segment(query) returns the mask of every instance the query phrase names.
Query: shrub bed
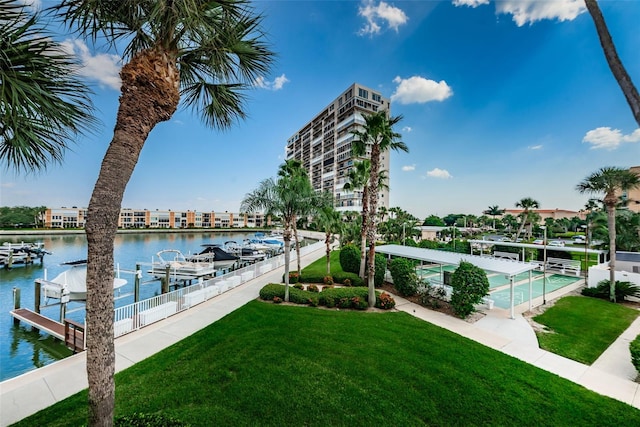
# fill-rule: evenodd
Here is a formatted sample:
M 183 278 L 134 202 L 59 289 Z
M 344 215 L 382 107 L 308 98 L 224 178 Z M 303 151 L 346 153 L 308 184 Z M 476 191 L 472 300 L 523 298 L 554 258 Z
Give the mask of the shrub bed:
M 615 288 L 616 301 L 620 302 L 623 301 L 629 297 L 640 297 L 640 286 L 635 285 L 627 281 L 616 281 Z M 601 280 L 596 287 L 590 288 L 585 288 L 581 290 L 582 295 L 592 297 L 600 298 L 609 300 L 610 294 L 610 280 Z
M 355 273 L 342 272 L 332 274 L 333 282 L 336 284 L 341 285 L 358 287 L 359 286 L 365 286 L 364 281 Z M 326 275 L 309 274 L 303 273 L 300 278 L 300 282 L 305 283 L 314 283 L 323 284 Z M 344 282 L 348 280 L 348 284 Z
M 348 287 L 336 288 L 331 286 L 323 287 L 321 292 L 306 290 L 290 287 L 289 292 L 290 302 L 292 303 L 309 305 L 314 306 L 325 306 L 329 308 L 335 308 L 333 307 L 366 310 L 368 307 L 368 291 L 367 287 Z M 260 299 L 267 301 L 284 300 L 285 285 L 272 283 L 264 286 L 259 293 Z M 375 306 L 382 309 L 390 309 L 395 307 L 395 302 L 389 294 L 376 292 L 377 297 Z

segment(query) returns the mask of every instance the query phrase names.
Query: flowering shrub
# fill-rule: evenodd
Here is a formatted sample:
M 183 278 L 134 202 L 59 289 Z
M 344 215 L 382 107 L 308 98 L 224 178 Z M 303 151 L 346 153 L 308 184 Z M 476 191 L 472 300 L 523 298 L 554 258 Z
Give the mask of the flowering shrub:
M 282 303 L 283 299 L 277 296 L 276 295 L 273 299 L 273 302 L 277 304 Z
M 303 289 L 304 289 L 303 285 L 300 283 L 295 283 L 293 286 L 294 288 L 302 290 Z
M 347 286 L 351 286 L 351 280 L 349 278 L 345 278 L 343 282 L 344 285 Z
M 299 282 L 299 276 L 297 272 L 290 272 L 289 275 L 289 283 L 291 284 L 295 284 Z
M 377 296 L 375 307 L 386 310 L 391 309 L 395 307 L 395 301 L 388 293 L 384 292 L 383 292 Z
M 307 291 L 312 292 L 319 292 L 319 290 L 318 286 L 314 284 L 311 284 L 307 286 Z
M 333 285 L 334 283 L 333 277 L 329 275 L 328 275 L 323 278 L 323 283 L 327 285 Z

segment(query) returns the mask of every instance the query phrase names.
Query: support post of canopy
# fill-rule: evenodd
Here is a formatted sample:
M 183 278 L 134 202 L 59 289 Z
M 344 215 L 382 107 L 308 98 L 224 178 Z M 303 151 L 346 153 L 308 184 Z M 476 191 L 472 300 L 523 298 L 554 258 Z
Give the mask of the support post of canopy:
M 529 270 L 529 311 L 533 310 L 532 309 L 532 302 L 533 298 L 532 287 L 532 270 Z
M 515 319 L 514 306 L 514 276 L 510 276 L 509 278 L 510 284 L 510 317 L 511 319 Z

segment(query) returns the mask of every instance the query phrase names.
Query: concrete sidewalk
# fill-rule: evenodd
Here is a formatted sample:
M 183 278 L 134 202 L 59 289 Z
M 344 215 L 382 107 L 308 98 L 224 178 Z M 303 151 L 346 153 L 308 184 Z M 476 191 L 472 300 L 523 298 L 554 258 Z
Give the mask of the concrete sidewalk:
M 631 363 L 628 345 L 640 332 L 640 319 L 636 320 L 624 334 L 590 367 L 540 349 L 535 334 L 527 321 L 521 315 L 511 320 L 506 310 L 495 309 L 487 312 L 486 316 L 474 324 L 428 309 L 395 296 L 397 309 L 512 356 L 545 370 L 552 372 L 596 392 L 640 408 L 640 384 L 633 381 L 636 375 L 635 369 Z M 120 371 L 154 354 L 218 320 L 257 297 L 261 288 L 268 283 L 281 281 L 284 267 L 280 267 L 271 272 L 256 278 L 208 301 L 164 320 L 119 338 L 115 341 L 116 359 L 116 371 Z M 0 426 L 5 426 L 20 420 L 65 398 L 87 387 L 85 353 L 80 353 L 47 366 L 0 383 Z M 324 249 L 319 249 L 301 258 L 304 267 L 324 255 Z

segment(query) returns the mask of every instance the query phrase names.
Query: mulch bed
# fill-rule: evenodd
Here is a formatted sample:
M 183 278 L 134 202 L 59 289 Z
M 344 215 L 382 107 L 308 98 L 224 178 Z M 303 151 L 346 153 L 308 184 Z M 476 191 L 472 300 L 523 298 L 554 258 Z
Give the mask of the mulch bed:
M 435 311 L 457 318 L 459 318 L 449 303 L 446 301 L 438 300 L 438 305 L 430 304 L 424 304 L 420 296 L 415 294 L 414 296 L 404 297 L 403 298 L 411 302 L 431 310 Z M 384 291 L 393 295 L 400 295 L 400 294 L 391 283 L 386 282 L 381 286 L 375 289 Z M 482 318 L 486 315 L 483 311 L 476 311 L 468 316 L 465 320 L 470 323 L 474 323 Z

